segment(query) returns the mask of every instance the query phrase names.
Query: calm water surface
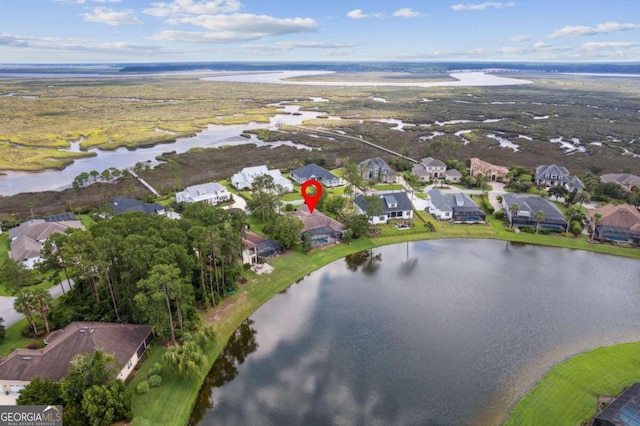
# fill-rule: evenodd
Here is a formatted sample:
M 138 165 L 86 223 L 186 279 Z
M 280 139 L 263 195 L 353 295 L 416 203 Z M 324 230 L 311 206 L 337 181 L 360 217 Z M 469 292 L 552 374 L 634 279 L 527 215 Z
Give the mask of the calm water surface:
M 315 272 L 265 304 L 238 329 L 224 353 L 211 370 L 193 413 L 192 424 L 251 425 L 410 425 L 500 424 L 507 418 L 509 410 L 550 367 L 572 355 L 594 347 L 640 339 L 640 261 L 565 249 L 532 246 L 489 240 L 446 240 L 394 245 L 339 260 Z

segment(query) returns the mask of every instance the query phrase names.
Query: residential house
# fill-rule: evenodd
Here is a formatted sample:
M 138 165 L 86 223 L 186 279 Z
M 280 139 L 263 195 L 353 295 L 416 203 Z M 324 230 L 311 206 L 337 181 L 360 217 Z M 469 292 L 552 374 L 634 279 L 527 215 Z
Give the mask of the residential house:
M 623 392 L 612 402 L 608 405 L 599 413 L 595 417 L 592 424 L 594 426 L 627 426 L 640 424 L 640 383 L 634 383 Z
M 620 174 L 605 174 L 600 177 L 601 182 L 606 183 L 613 182 L 618 184 L 628 191 L 632 191 L 634 187 L 640 187 L 640 177 L 635 175 L 626 173 Z
M 153 338 L 151 325 L 91 322 L 73 322 L 63 329 L 52 332 L 45 340 L 46 346 L 42 349 L 16 349 L 6 358 L 0 362 L 0 386 L 5 392 L 14 393 L 19 392 L 36 377 L 58 381 L 66 375 L 72 358 L 78 354 L 87 354 L 92 355 L 98 349 L 114 356 L 119 368 L 116 378 L 124 380 L 128 377 Z
M 16 227 L 9 230 L 10 247 L 9 256 L 12 259 L 23 264 L 27 269 L 33 269 L 41 260 L 40 254 L 44 243 L 53 233 L 64 233 L 68 229 L 85 229 L 83 224 L 77 220 L 48 221 L 52 218 L 42 218 L 40 219 L 33 219 L 25 222 Z
M 492 181 L 502 181 L 506 179 L 506 176 L 509 171 L 507 167 L 494 165 L 485 161 L 481 160 L 477 158 L 470 158 L 469 175 L 474 176 L 481 174 L 488 177 Z
M 562 186 L 572 192 L 574 188 L 578 191 L 583 191 L 584 186 L 580 179 L 574 176 L 571 176 L 566 168 L 553 164 L 551 165 L 541 165 L 536 168 L 535 179 L 535 183 L 539 185 L 554 186 Z
M 294 214 L 302 220 L 304 227 L 301 233 L 301 237 L 306 234 L 310 235 L 313 245 L 318 246 L 336 242 L 341 240 L 346 230 L 346 226 L 326 215 L 316 209 L 311 213 L 306 205 L 301 205 Z
M 391 219 L 401 219 L 408 220 L 413 218 L 413 207 L 411 202 L 408 197 L 406 192 L 393 192 L 391 193 L 387 193 L 375 194 L 378 196 L 382 209 L 382 214 L 378 216 L 371 216 L 366 212 L 365 195 L 362 194 L 355 198 L 354 203 L 361 214 L 366 214 L 369 218 L 369 223 L 374 224 L 386 224 Z
M 315 180 L 327 187 L 333 187 L 342 185 L 343 183 L 342 179 L 322 167 L 315 164 L 308 164 L 306 165 L 291 171 L 291 179 L 301 184 L 309 180 Z
M 510 223 L 513 223 L 514 227 L 537 227 L 536 213 L 541 210 L 544 214 L 544 218 L 540 223 L 540 228 L 556 231 L 566 231 L 568 224 L 567 220 L 555 204 L 539 196 L 535 195 L 504 193 L 502 201 L 506 216 Z M 514 213 L 510 210 L 513 204 L 517 204 L 518 210 Z
M 287 179 L 281 175 L 280 171 L 276 169 L 270 170 L 264 165 L 261 166 L 249 167 L 244 168 L 239 172 L 232 176 L 231 181 L 233 187 L 240 190 L 251 189 L 254 180 L 257 176 L 266 175 L 270 175 L 273 179 L 274 183 L 281 186 L 285 192 L 294 192 L 293 184 Z
M 640 244 L 640 213 L 637 208 L 627 204 L 613 206 L 610 204 L 597 208 L 587 210 L 591 232 L 595 226 L 594 238 L 604 240 L 627 243 Z M 595 214 L 601 214 L 601 220 L 596 223 Z
M 368 181 L 372 180 L 384 183 L 395 183 L 397 178 L 396 173 L 385 161 L 378 157 L 374 158 L 368 159 L 358 164 L 358 168 L 364 181 Z
M 454 169 L 450 169 L 445 171 L 445 180 L 452 183 L 459 183 L 462 177 L 462 175 L 458 170 Z
M 231 195 L 225 187 L 217 183 L 210 182 L 202 184 L 187 187 L 183 191 L 176 193 L 176 201 L 179 203 L 187 203 L 204 202 L 211 205 L 215 205 L 227 201 L 231 198 Z
M 428 181 L 434 179 L 441 179 L 445 178 L 446 169 L 446 165 L 442 161 L 435 159 L 431 157 L 427 157 L 422 159 L 420 163 L 414 164 L 412 170 L 412 174 L 418 176 L 421 181 Z
M 267 259 L 283 252 L 283 248 L 281 244 L 274 240 L 265 238 L 251 231 L 246 231 L 243 241 L 243 251 L 242 253 L 243 263 L 254 264 L 258 261 Z
M 439 220 L 449 220 L 455 223 L 485 223 L 486 216 L 479 206 L 465 194 L 461 192 L 451 193 L 444 193 L 437 189 L 433 189 L 428 192 L 427 207 L 427 211 Z
M 120 196 L 116 196 L 113 203 L 109 203 L 108 205 L 113 208 L 115 214 L 120 214 L 126 212 L 143 212 L 149 214 L 157 214 L 164 215 L 166 212 L 166 208 L 158 203 L 145 203 L 136 199 L 132 199 Z

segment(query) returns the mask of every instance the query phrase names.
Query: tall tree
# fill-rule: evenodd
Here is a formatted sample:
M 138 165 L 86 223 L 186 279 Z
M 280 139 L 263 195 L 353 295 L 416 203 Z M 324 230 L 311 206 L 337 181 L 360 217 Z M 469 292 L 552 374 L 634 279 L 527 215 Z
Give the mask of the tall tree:
M 544 211 L 540 210 L 538 210 L 535 215 L 536 223 L 537 221 L 536 230 L 536 234 L 538 234 L 539 230 L 540 224 L 544 219 L 545 218 L 545 214 Z
M 173 307 L 175 304 L 175 299 L 182 295 L 182 280 L 179 268 L 174 265 L 164 265 L 160 264 L 153 267 L 150 272 L 148 278 L 138 281 L 138 287 L 145 293 L 141 293 L 136 296 L 136 302 L 142 310 L 146 311 L 149 317 L 158 316 L 158 310 L 164 299 L 170 333 L 170 337 L 173 344 L 176 345 L 175 329 L 173 317 Z M 150 301 L 156 303 L 149 303 Z
M 7 257 L 0 268 L 0 281 L 5 283 L 10 293 L 14 295 L 18 294 L 25 287 L 32 285 L 36 283 L 36 279 L 33 271 L 28 269 L 21 263 Z
M 510 219 L 511 224 L 510 225 L 512 229 L 513 227 L 515 216 L 519 210 L 519 207 L 517 203 L 513 203 L 509 206 L 510 216 L 511 221 Z
M 201 375 L 206 362 L 206 357 L 202 351 L 201 347 L 194 341 L 187 341 L 183 345 L 170 347 L 162 357 L 163 361 L 167 367 L 167 370 L 178 376 L 188 378 L 195 378 Z
M 349 188 L 348 195 L 355 196 L 357 187 L 358 189 L 363 185 L 362 176 L 360 172 L 356 163 L 346 163 L 345 168 L 344 178 L 348 183 L 347 188 Z M 346 187 L 344 192 L 347 193 Z
M 252 198 L 248 203 L 250 209 L 260 215 L 263 223 L 265 223 L 272 218 L 273 218 L 278 207 L 278 200 L 279 198 L 277 185 L 275 183 L 272 176 L 265 174 L 256 177 L 253 182 L 251 190 Z
M 363 201 L 365 209 L 367 216 L 372 217 L 380 216 L 384 214 L 384 210 L 383 203 L 381 199 L 378 195 L 365 195 Z
M 45 289 L 40 288 L 34 290 L 32 294 L 32 305 L 35 310 L 39 313 L 45 324 L 45 329 L 47 334 L 51 333 L 48 320 L 48 316 L 51 310 L 53 299 L 49 291 Z
M 22 314 L 26 317 L 29 324 L 33 331 L 35 337 L 37 334 L 37 326 L 35 322 L 35 314 L 37 313 L 37 309 L 35 308 L 33 298 L 33 294 L 23 292 L 18 295 L 14 301 L 14 309 L 18 312 Z
M 50 379 L 41 379 L 40 377 L 36 377 L 26 386 L 21 390 L 16 401 L 17 405 L 58 405 L 62 403 L 61 390 L 61 385 L 58 383 Z
M 579 206 L 582 207 L 583 203 L 587 203 L 591 201 L 591 195 L 590 193 L 585 191 L 581 191 L 581 192 L 576 193 L 573 200 L 575 203 L 579 203 Z
M 84 391 L 81 404 L 82 410 L 87 419 L 90 426 L 107 426 L 121 420 L 130 420 L 133 414 L 132 403 L 132 397 L 130 392 L 121 380 L 113 380 L 103 385 L 95 385 L 90 387 Z
M 595 236 L 595 232 L 597 227 L 602 222 L 603 216 L 602 214 L 598 213 L 597 212 L 594 216 L 594 221 L 592 225 L 592 229 L 591 238 L 593 240 Z

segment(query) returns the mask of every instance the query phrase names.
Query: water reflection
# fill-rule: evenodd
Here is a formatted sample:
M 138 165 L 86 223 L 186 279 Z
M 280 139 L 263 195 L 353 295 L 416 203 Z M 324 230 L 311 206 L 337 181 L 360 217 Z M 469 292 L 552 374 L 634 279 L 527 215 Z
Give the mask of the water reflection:
M 205 380 L 194 406 L 190 422 L 190 425 L 197 425 L 202 419 L 207 410 L 214 407 L 214 401 L 212 395 L 213 389 L 223 386 L 224 384 L 233 380 L 238 374 L 237 366 L 243 363 L 246 359 L 248 355 L 257 350 L 258 346 L 256 339 L 256 330 L 252 327 L 255 321 L 248 319 L 238 328 L 230 338 L 228 343 L 212 367 Z
M 350 271 L 357 272 L 361 266 L 363 272 L 369 275 L 375 274 L 379 266 L 379 264 L 382 260 L 382 254 L 380 253 L 374 254 L 373 249 L 368 249 L 345 256 L 345 260 L 347 267 Z
M 639 287 L 640 261 L 572 250 L 524 245 L 509 245 L 493 240 L 447 240 L 404 244 L 362 251 L 324 267 L 269 301 L 252 316 L 257 351 L 247 352 L 245 363 L 235 362 L 232 381 L 222 380 L 214 391 L 203 389 L 206 414 L 199 413 L 192 424 L 244 425 L 407 424 L 450 425 L 454 424 L 493 425 L 504 422 L 510 408 L 551 366 L 574 354 L 597 346 L 640 339 Z M 224 373 L 211 373 L 226 379 Z

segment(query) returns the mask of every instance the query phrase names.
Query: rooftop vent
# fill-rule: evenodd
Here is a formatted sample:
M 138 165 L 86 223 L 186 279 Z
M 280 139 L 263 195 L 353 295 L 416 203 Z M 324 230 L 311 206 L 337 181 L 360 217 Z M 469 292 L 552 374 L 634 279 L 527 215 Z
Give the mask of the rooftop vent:
M 24 356 L 23 355 L 22 360 L 31 360 L 31 357 L 29 356 Z
M 79 333 L 84 333 L 87 331 L 85 329 L 81 329 L 80 328 Z

